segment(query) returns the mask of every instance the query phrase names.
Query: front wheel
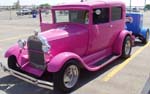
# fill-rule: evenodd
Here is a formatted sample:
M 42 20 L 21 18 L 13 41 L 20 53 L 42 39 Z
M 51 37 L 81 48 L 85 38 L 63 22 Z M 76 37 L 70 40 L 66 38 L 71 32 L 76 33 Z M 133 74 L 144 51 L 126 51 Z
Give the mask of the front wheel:
M 76 61 L 72 60 L 70 62 L 69 60 L 66 64 L 59 72 L 55 73 L 54 74 L 54 84 L 55 88 L 59 89 L 61 91 L 68 93 L 72 91 L 76 86 L 79 78 L 80 70 Z
M 20 67 L 19 66 L 17 62 L 17 60 L 15 56 L 10 56 L 8 59 L 8 67 L 12 69 L 16 70 Z
M 130 56 L 132 47 L 132 43 L 131 38 L 130 36 L 126 36 L 123 43 L 122 52 L 122 56 L 120 57 L 125 58 L 131 57 Z

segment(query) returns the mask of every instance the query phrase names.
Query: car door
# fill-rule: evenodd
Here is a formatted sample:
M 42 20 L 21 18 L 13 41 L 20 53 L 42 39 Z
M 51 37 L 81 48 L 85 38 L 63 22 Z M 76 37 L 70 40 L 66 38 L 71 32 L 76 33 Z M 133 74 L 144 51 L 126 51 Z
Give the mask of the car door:
M 122 14 L 126 12 L 125 11 L 121 5 L 112 5 L 111 8 L 111 15 L 110 19 L 111 17 L 111 22 L 110 23 L 112 27 L 111 28 L 112 37 L 110 41 L 110 45 L 113 45 L 114 42 L 118 36 L 119 33 L 123 30 L 124 30 L 125 26 L 125 22 L 123 16 L 124 18 L 124 14 Z
M 93 53 L 104 49 L 109 47 L 110 46 L 109 44 L 111 43 L 109 43 L 112 36 L 110 20 L 109 17 L 110 19 L 110 8 L 108 7 L 104 7 L 106 8 L 97 8 L 93 9 L 93 23 L 92 30 L 90 34 L 90 39 L 91 37 L 90 42 L 91 46 L 89 50 L 90 53 Z

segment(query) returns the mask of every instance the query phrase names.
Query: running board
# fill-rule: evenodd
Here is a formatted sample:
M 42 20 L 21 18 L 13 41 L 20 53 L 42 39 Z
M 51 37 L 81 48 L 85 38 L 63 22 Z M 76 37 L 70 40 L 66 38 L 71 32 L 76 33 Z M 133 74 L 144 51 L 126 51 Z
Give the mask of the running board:
M 115 55 L 113 54 L 109 56 L 91 65 L 89 66 L 92 67 L 97 67 L 104 66 L 108 64 L 119 57 L 119 55 Z

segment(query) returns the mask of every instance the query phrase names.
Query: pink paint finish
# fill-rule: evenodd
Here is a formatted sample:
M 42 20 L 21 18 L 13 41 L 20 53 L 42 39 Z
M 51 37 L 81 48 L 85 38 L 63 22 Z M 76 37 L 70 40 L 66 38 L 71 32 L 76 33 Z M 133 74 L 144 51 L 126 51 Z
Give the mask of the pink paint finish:
M 32 66 L 31 66 L 29 62 L 26 62 L 26 63 L 21 69 L 31 74 L 33 74 L 39 77 L 43 75 L 42 74 L 45 72 L 42 70 L 38 70 L 40 69 L 35 68 Z
M 116 40 L 113 47 L 113 50 L 116 54 L 120 54 L 121 56 L 122 52 L 122 48 L 123 42 L 126 36 L 128 35 L 132 37 L 132 32 L 126 31 L 128 30 L 123 30 L 119 35 Z M 132 38 L 132 40 L 133 40 L 133 39 Z
M 51 29 L 55 27 L 57 27 L 53 24 L 44 23 L 40 23 L 41 31 L 43 32 Z
M 66 62 L 71 59 L 74 59 L 79 60 L 80 63 L 84 64 L 82 58 L 76 54 L 71 52 L 64 52 L 62 53 L 61 53 L 57 55 L 53 58 L 52 59 L 50 62 L 49 64 L 48 62 L 48 66 L 47 70 L 50 72 L 56 72 L 60 70 L 65 63 Z
M 42 33 L 40 34 L 48 39 L 46 40 L 49 40 L 49 44 L 50 44 L 52 48 L 51 50 L 51 54 L 54 56 L 62 52 L 72 52 L 77 54 L 82 57 L 83 56 L 86 54 L 88 42 L 88 30 L 86 26 L 82 26 L 75 24 L 66 24 L 64 27 L 64 24 L 61 24 L 57 25 L 57 28 L 52 29 Z M 72 29 L 73 28 L 75 29 Z M 79 41 L 80 40 L 82 41 Z
M 13 55 L 17 57 L 18 57 L 20 52 L 20 47 L 19 49 L 18 44 L 16 44 L 14 45 L 8 49 L 5 53 L 5 57 L 8 58 L 8 57 Z
M 45 53 L 45 59 L 47 66 L 47 70 L 50 72 L 56 72 L 60 71 L 63 66 L 65 65 L 68 60 L 72 59 L 76 59 L 81 66 L 90 71 L 95 71 L 103 67 L 119 57 L 122 53 L 122 47 L 124 39 L 126 35 L 130 35 L 131 37 L 131 33 L 125 30 L 124 31 L 125 23 L 125 5 L 121 2 L 116 2 L 96 1 L 92 2 L 88 1 L 90 2 L 86 2 L 74 4 L 70 4 L 54 6 L 52 8 L 52 18 L 53 20 L 51 24 L 45 23 L 42 22 L 42 18 L 40 13 L 40 24 L 41 30 L 42 32 L 38 35 L 45 37 L 51 47 L 49 55 Z M 88 17 L 89 21 L 89 23 L 88 24 L 84 24 L 72 22 L 65 22 L 57 23 L 56 19 L 55 18 L 55 11 L 58 10 L 84 10 L 88 11 L 89 15 Z M 18 45 L 15 45 L 6 52 L 5 56 L 8 57 L 12 55 L 16 56 L 18 63 L 24 71 L 34 74 L 38 76 L 40 76 L 45 72 L 38 69 L 36 69 L 30 65 L 28 53 L 28 48 L 24 49 L 20 52 Z M 93 24 L 93 10 L 99 8 L 109 8 L 109 21 L 106 23 L 97 24 Z M 122 19 L 114 21 L 111 20 L 111 7 L 114 7 L 112 6 L 117 6 L 122 8 Z M 96 63 L 111 55 L 116 55 L 111 58 L 102 64 L 95 66 Z

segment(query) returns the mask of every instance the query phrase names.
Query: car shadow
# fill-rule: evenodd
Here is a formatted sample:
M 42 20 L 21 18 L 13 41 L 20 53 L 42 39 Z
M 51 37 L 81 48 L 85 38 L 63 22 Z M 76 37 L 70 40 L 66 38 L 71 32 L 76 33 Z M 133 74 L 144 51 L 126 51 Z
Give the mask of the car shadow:
M 2 78 L 0 78 L 0 92 L 4 92 L 1 94 L 51 94 L 49 92 L 51 91 L 41 88 L 37 87 L 21 80 L 14 77 L 10 75 L 8 76 L 6 76 Z
M 146 45 L 144 44 L 140 41 L 135 41 L 133 47 L 140 47 Z
M 125 59 L 120 58 L 116 60 L 107 65 L 99 70 L 94 72 L 91 72 L 86 70 L 82 70 L 81 73 L 80 79 L 77 87 L 75 90 L 76 90 L 87 84 L 91 81 L 92 81 L 97 78 L 101 76 L 103 74 L 111 69 L 117 65 L 123 63 L 121 62 L 125 61 Z
M 62 94 L 64 93 L 57 91 L 59 90 L 53 90 L 53 91 L 41 88 L 33 85 L 21 80 L 9 75 L 10 76 L 7 76 L 0 78 L 0 93 L 1 91 L 5 93 L 3 94 Z M 91 81 L 97 78 L 98 77 L 102 76 L 100 75 L 106 72 L 115 66 L 123 62 L 124 60 L 120 58 L 116 60 L 109 64 L 103 68 L 95 72 L 90 72 L 86 70 L 81 69 L 83 70 L 81 70 L 81 75 L 77 86 L 74 90 L 74 91 L 82 87 L 87 84 Z M 65 92 L 64 94 L 66 94 Z
M 135 41 L 134 44 L 134 46 L 132 47 L 140 46 L 140 47 L 145 45 L 139 41 Z

